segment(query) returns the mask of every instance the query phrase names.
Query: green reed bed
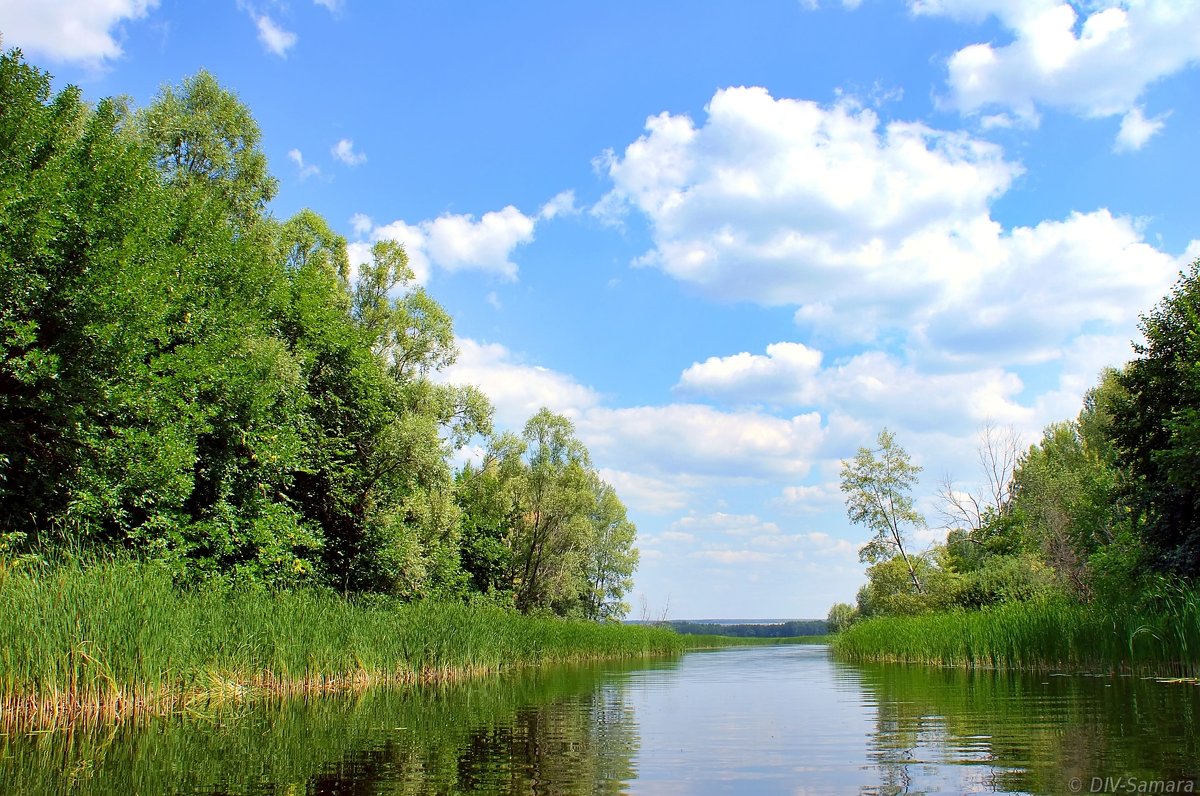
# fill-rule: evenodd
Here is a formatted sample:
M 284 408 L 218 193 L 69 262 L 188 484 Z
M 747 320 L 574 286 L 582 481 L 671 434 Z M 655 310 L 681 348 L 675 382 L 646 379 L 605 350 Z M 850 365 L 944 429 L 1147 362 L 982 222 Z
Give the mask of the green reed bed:
M 328 592 L 180 591 L 164 571 L 127 561 L 39 572 L 0 571 L 0 711 L 10 718 L 19 714 L 63 715 L 124 713 L 140 709 L 163 711 L 216 699 L 240 699 L 258 691 L 289 692 L 348 689 L 378 683 L 410 683 L 448 680 L 543 663 L 675 653 L 685 647 L 679 636 L 668 630 L 526 617 L 496 609 L 455 604 L 405 603 L 389 600 L 352 601 Z
M 1030 669 L 1063 668 L 1120 671 L 1178 677 L 1194 677 L 1200 674 L 1200 593 L 1178 590 L 1142 609 L 1129 606 L 1106 608 L 1060 600 L 1007 604 L 975 611 L 961 611 L 920 616 L 875 618 L 856 623 L 834 639 L 833 649 L 840 658 L 851 661 L 890 661 L 994 669 Z

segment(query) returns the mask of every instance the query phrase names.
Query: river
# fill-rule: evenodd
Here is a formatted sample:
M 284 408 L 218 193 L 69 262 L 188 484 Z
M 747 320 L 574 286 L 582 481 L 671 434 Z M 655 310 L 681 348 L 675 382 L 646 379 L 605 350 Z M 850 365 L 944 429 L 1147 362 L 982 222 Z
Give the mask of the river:
M 839 663 L 821 646 L 767 646 L 689 653 L 676 660 L 547 669 L 438 689 L 378 690 L 357 695 L 198 708 L 189 715 L 102 727 L 33 734 L 13 732 L 0 737 L 0 794 L 316 794 L 583 793 L 706 794 L 1087 793 L 1190 792 L 1200 788 L 1200 688 L 1193 684 L 1085 674 L 968 672 L 933 668 Z

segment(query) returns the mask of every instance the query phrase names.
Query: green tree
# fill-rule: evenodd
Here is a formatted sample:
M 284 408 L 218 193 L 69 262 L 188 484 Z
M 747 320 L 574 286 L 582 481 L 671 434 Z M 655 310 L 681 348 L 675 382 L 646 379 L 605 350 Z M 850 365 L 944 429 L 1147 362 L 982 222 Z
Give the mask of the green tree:
M 1150 313 L 1143 315 L 1140 327 L 1146 341 L 1133 346 L 1137 355 L 1117 379 L 1124 394 L 1114 403 L 1112 429 L 1120 462 L 1132 475 L 1126 494 L 1135 522 L 1160 568 L 1184 575 L 1200 576 L 1200 359 L 1200 259 L 1182 276 L 1169 294 Z
M 834 633 L 840 633 L 848 627 L 854 622 L 858 615 L 857 609 L 852 605 L 845 603 L 835 603 L 830 609 L 826 621 L 829 632 Z
M 277 191 L 277 181 L 269 174 L 266 158 L 260 147 L 261 132 L 249 109 L 233 94 L 219 85 L 214 76 L 203 70 L 176 87 L 164 86 L 153 103 L 136 117 L 139 134 L 152 146 L 160 170 L 171 183 L 182 188 L 199 186 L 202 195 L 210 195 L 215 191 L 241 221 L 255 220 Z
M 628 613 L 630 607 L 622 598 L 632 587 L 632 577 L 637 565 L 639 553 L 635 545 L 637 527 L 628 520 L 626 508 L 613 488 L 593 473 L 591 478 L 593 493 L 593 505 L 589 518 L 591 532 L 584 551 L 582 581 L 582 605 L 585 618 L 596 620 L 620 619 Z
M 875 449 L 860 448 L 854 459 L 842 463 L 840 488 L 844 495 L 848 517 L 852 523 L 865 525 L 875 536 L 860 549 L 860 560 L 876 564 L 897 555 L 904 563 L 916 593 L 920 594 L 923 589 L 916 567 L 905 549 L 904 527 L 924 525 L 924 518 L 914 509 L 911 491 L 922 468 L 912 464 L 906 452 L 895 440 L 894 435 L 885 428 L 879 432 Z
M 543 408 L 527 422 L 523 434 L 528 472 L 520 502 L 521 514 L 514 542 L 514 564 L 513 583 L 516 606 L 523 611 L 550 609 L 561 614 L 570 612 L 577 607 L 581 590 L 578 578 L 582 570 L 583 550 L 590 534 L 589 517 L 596 499 L 590 478 L 590 458 L 585 447 L 575 436 L 572 422 Z

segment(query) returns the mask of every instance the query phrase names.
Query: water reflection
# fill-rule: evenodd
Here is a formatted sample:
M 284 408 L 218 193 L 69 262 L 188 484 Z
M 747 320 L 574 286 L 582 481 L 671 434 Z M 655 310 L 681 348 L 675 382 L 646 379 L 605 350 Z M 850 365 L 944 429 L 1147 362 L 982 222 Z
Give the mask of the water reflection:
M 764 647 L 690 654 L 677 661 L 542 671 L 439 690 L 375 691 L 348 698 L 283 701 L 251 708 L 71 732 L 0 737 L 0 792 L 20 794 L 238 794 L 861 793 L 868 794 L 1006 792 L 1067 793 L 1073 778 L 1089 793 L 1098 779 L 1108 791 L 1154 781 L 1200 784 L 1200 687 L 1127 678 L 980 673 L 913 667 L 839 665 L 820 647 Z

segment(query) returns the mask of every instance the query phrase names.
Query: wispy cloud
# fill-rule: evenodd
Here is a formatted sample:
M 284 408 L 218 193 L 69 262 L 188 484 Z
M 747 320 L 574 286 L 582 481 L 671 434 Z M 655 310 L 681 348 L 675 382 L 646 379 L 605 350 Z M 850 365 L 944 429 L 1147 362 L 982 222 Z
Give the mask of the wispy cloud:
M 258 31 L 258 38 L 261 44 L 270 52 L 280 57 L 286 57 L 287 51 L 297 43 L 298 39 L 296 34 L 282 28 L 266 14 L 253 15 Z
M 331 149 L 331 153 L 335 159 L 351 167 L 358 166 L 367 161 L 366 153 L 356 152 L 352 139 L 342 138 Z

